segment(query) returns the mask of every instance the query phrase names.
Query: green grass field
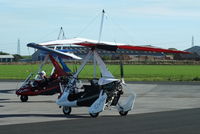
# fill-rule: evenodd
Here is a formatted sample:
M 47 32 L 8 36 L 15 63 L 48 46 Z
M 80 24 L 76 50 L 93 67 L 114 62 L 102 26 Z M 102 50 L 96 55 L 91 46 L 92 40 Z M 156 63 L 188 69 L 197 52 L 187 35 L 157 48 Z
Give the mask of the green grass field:
M 200 65 L 124 65 L 124 69 L 125 79 L 127 81 L 200 81 Z M 32 65 L 0 65 L 0 79 L 24 79 L 32 72 L 37 72 L 37 70 L 39 66 L 38 64 L 34 64 Z M 93 76 L 93 66 L 91 65 L 87 65 L 81 73 L 80 72 L 79 78 L 92 78 Z M 120 71 L 119 65 L 107 65 L 108 68 L 112 73 L 115 77 L 119 78 L 120 76 Z M 49 76 L 50 73 L 52 68 L 52 64 L 48 64 L 44 66 L 43 70 L 45 70 Z M 73 70 L 74 65 L 69 65 L 69 67 Z M 100 76 L 99 69 L 98 70 L 98 76 Z

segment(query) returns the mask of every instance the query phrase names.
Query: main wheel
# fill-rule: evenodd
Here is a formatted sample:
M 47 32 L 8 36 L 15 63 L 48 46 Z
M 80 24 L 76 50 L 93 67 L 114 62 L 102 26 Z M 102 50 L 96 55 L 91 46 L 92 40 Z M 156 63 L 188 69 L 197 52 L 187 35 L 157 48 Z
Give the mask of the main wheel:
M 94 118 L 98 117 L 99 113 L 90 113 L 90 116 Z
M 21 95 L 20 98 L 21 102 L 27 102 L 28 100 L 28 96 L 25 96 Z
M 71 107 L 63 106 L 63 113 L 66 115 L 70 115 L 71 111 Z
M 119 111 L 119 114 L 122 116 L 126 116 L 128 113 L 128 111 Z

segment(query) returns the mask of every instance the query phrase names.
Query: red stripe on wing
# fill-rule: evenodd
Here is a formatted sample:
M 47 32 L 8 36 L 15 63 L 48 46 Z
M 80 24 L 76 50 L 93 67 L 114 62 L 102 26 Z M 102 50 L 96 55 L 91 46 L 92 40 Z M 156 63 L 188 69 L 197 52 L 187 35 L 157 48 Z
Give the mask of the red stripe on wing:
M 173 53 L 179 53 L 186 54 L 190 54 L 190 52 L 181 51 L 175 50 L 164 49 L 158 48 L 149 47 L 137 46 L 132 46 L 124 45 L 122 46 L 118 46 L 119 49 L 136 50 L 134 51 L 147 51 L 158 52 Z

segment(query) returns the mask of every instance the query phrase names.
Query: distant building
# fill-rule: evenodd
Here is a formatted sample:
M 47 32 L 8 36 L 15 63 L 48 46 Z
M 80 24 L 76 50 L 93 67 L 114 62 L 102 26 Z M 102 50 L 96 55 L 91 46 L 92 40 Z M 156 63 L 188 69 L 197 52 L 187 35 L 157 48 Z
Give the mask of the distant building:
M 187 49 L 184 51 L 195 53 L 199 55 L 200 55 L 200 46 L 194 46 L 192 47 Z
M 41 50 L 36 50 L 38 51 L 34 51 L 36 52 L 32 54 L 32 61 L 43 61 L 44 59 L 44 55 L 40 54 L 42 53 Z
M 0 62 L 13 62 L 14 60 L 14 56 L 12 55 L 0 55 Z
M 187 49 L 184 51 L 191 52 L 191 54 L 176 54 L 174 57 L 175 60 L 196 60 L 196 61 L 200 60 L 200 46 L 194 46 L 192 47 Z

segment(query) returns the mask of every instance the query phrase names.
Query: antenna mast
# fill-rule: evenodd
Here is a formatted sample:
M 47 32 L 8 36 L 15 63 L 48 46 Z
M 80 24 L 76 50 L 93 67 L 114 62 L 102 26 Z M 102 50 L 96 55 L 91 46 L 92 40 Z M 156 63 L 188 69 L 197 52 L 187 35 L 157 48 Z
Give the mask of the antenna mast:
M 194 47 L 194 36 L 192 36 L 192 47 Z

